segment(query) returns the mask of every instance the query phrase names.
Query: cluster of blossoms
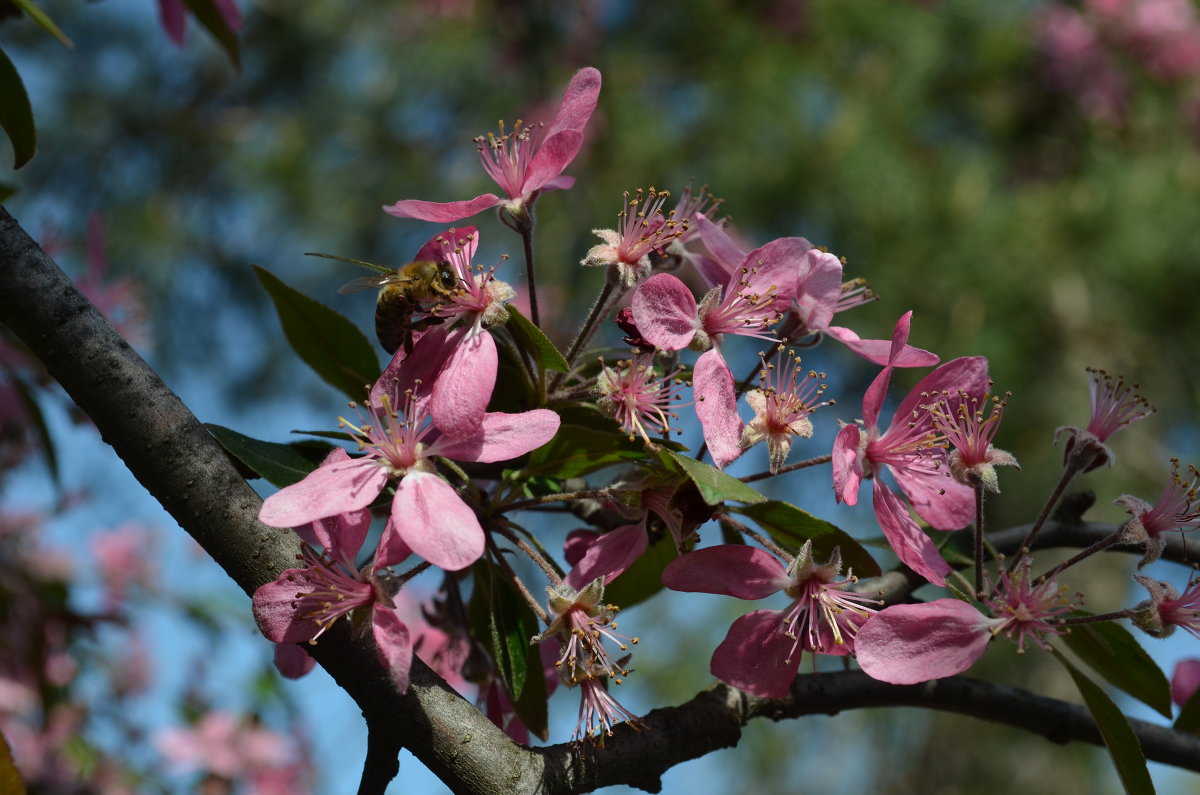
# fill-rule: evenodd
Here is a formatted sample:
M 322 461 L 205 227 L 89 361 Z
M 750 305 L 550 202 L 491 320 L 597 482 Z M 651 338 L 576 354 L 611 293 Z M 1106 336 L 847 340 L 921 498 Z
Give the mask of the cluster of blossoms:
M 1126 64 L 1132 63 L 1153 81 L 1168 84 L 1181 84 L 1188 88 L 1182 99 L 1184 116 L 1199 121 L 1200 95 L 1200 17 L 1192 0 L 1089 0 L 1077 6 L 1053 3 L 1036 17 L 1036 35 L 1043 54 L 1046 78 L 1053 88 L 1073 96 L 1082 115 L 1113 126 L 1126 118 L 1137 79 Z
M 450 204 L 407 199 L 384 208 L 393 216 L 449 223 L 491 207 L 524 241 L 531 323 L 512 305 L 517 291 L 475 262 L 481 237 L 474 227 L 445 228 L 417 252 L 416 260 L 448 267 L 455 284 L 435 300 L 413 295 L 404 323 L 412 342 L 398 349 L 354 418 L 338 424 L 358 445 L 353 454 L 337 448 L 310 474 L 265 499 L 259 518 L 301 535 L 303 564 L 259 589 L 253 602 L 260 627 L 279 646 L 278 667 L 295 676 L 312 665 L 292 644 L 317 642 L 343 615 L 372 630 L 380 660 L 403 691 L 417 643 L 397 608 L 401 586 L 430 565 L 446 571 L 446 598 L 433 613 L 448 642 L 428 649 L 446 671 L 477 683 L 490 718 L 516 739 L 529 736 L 498 657 L 514 653 L 510 645 L 480 652 L 479 625 L 463 615 L 497 610 L 497 580 L 506 580 L 524 612 L 545 624 L 523 669 L 545 660 L 554 681 L 580 692 L 576 738 L 603 743 L 619 723 L 641 724 L 608 690 L 628 676 L 632 640 L 616 632 L 617 606 L 603 601 L 632 570 L 658 565 L 663 588 L 757 600 L 784 593 L 784 608 L 755 610 L 736 620 L 712 655 L 711 673 L 731 685 L 763 698 L 787 697 L 804 653 L 856 659 L 864 672 L 886 682 L 911 683 L 965 672 L 997 637 L 1044 650 L 1073 623 L 1126 618 L 1156 636 L 1179 626 L 1198 632 L 1196 592 L 1140 577 L 1152 599 L 1115 615 L 1080 616 L 1081 596 L 1060 585 L 1064 571 L 1109 545 L 1141 544 L 1147 563 L 1162 554 L 1165 534 L 1197 526 L 1197 471 L 1187 483 L 1176 468 L 1156 506 L 1129 495 L 1117 499 L 1133 517 L 1108 538 L 1044 574 L 1033 573 L 1037 535 L 1069 479 L 1115 460 L 1108 439 L 1152 410 L 1132 385 L 1092 370 L 1092 416 L 1086 426 L 1058 429 L 1065 451 L 1063 480 L 1011 563 L 998 556 L 994 574 L 985 570 L 984 495 L 1000 493 L 998 467 L 1019 467 L 1016 457 L 995 445 L 1009 396 L 993 396 L 986 358 L 971 355 L 947 361 L 910 343 L 912 312 L 900 314 L 890 339 L 866 339 L 834 318 L 876 298 L 861 279 L 845 279 L 845 261 L 802 237 L 782 237 L 752 248 L 739 243 L 708 189 L 688 186 L 672 210 L 667 192 L 653 188 L 625 193 L 616 229 L 603 229 L 581 263 L 607 271 L 600 294 L 564 355 L 539 327 L 533 276 L 534 205 L 543 191 L 571 187 L 562 170 L 581 152 L 583 130 L 597 103 L 600 75 L 586 68 L 574 76 L 553 120 L 547 126 L 523 124 L 477 140 L 484 168 L 504 191 Z M 879 571 L 868 552 L 846 534 L 820 540 L 773 516 L 804 517 L 803 510 L 755 492 L 748 482 L 828 463 L 835 502 L 856 505 L 863 481 L 871 481 L 874 516 L 889 546 L 909 573 L 955 595 L 922 603 L 889 604 L 907 598 L 842 569 L 847 560 L 868 579 Z M 862 396 L 859 416 L 843 416 L 827 454 L 788 466 L 794 446 L 812 443 L 814 424 L 834 411 L 825 373 L 805 367 L 796 350 L 808 350 L 832 338 L 878 371 Z M 567 534 L 561 567 L 514 517 L 527 509 L 557 510 L 561 502 L 589 526 Z M 933 536 L 973 527 L 975 583 L 966 592 L 952 587 L 966 566 L 948 563 Z M 544 607 L 506 559 L 526 555 L 546 574 L 549 602 Z M 892 379 L 903 369 L 931 368 L 883 420 Z M 587 347 L 612 314 L 628 348 L 616 357 Z M 724 470 L 761 442 L 766 448 L 765 472 L 738 480 Z M 766 342 L 776 350 L 741 368 L 733 336 Z M 705 443 L 693 459 L 680 442 L 690 407 Z M 449 609 L 469 568 L 476 579 L 470 611 Z M 361 560 L 373 513 L 385 521 L 365 560 Z M 703 527 L 717 520 L 725 543 L 707 546 Z M 626 467 L 603 486 L 587 478 L 615 464 Z M 412 556 L 423 561 L 400 575 L 392 570 Z M 739 523 L 743 513 L 759 523 L 764 533 Z

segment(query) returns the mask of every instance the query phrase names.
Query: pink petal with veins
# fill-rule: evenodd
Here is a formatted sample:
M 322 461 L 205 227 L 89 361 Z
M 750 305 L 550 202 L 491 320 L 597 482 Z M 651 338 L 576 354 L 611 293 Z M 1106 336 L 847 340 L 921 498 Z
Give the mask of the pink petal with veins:
M 783 634 L 781 613 L 773 610 L 757 610 L 737 619 L 731 626 L 726 637 L 714 652 L 711 663 L 711 672 L 719 679 L 750 694 L 766 698 L 781 698 L 787 696 L 798 669 L 801 655 L 798 649 L 791 660 L 787 659 L 794 641 Z
M 476 197 L 470 200 L 441 203 L 421 200 L 401 200 L 390 206 L 383 206 L 383 211 L 400 218 L 409 218 L 440 223 L 451 223 L 474 215 L 486 209 L 502 204 L 505 200 L 495 195 L 488 193 Z
M 631 301 L 635 324 L 644 339 L 665 350 L 681 350 L 690 343 L 698 328 L 697 317 L 697 306 L 694 296 L 682 281 L 670 274 L 660 273 L 649 278 L 638 287 Z
M 563 580 L 569 587 L 579 590 L 599 577 L 605 577 L 605 584 L 610 583 L 638 559 L 648 546 L 648 535 L 643 523 L 636 523 L 618 528 L 599 537 L 588 549 L 582 558 Z
M 295 643 L 310 640 L 318 634 L 320 627 L 314 622 L 301 618 L 296 608 L 299 596 L 315 589 L 320 584 L 311 580 L 308 569 L 287 569 L 274 581 L 260 586 L 254 593 L 252 603 L 253 611 L 257 624 L 265 637 L 275 643 Z
M 822 330 L 861 358 L 878 365 L 887 365 L 892 351 L 892 342 L 887 340 L 863 340 L 851 329 L 838 326 L 828 326 Z M 932 352 L 906 344 L 891 363 L 895 367 L 920 367 L 931 366 L 938 363 L 939 357 Z
M 434 425 L 445 434 L 456 439 L 462 439 L 478 433 L 494 388 L 498 365 L 498 356 L 495 341 L 490 332 L 483 330 L 473 336 L 468 336 L 465 330 L 452 332 L 450 340 L 466 338 L 457 345 L 443 366 L 433 386 L 430 411 Z
M 572 161 L 582 146 L 583 136 L 581 132 L 570 130 L 564 130 L 545 139 L 534 156 L 526 173 L 522 193 L 526 195 L 543 188 L 560 174 L 563 169 Z
M 323 518 L 360 510 L 369 506 L 385 487 L 389 473 L 372 458 L 351 459 L 346 452 L 339 448 L 329 455 L 320 466 L 299 482 L 285 487 L 267 498 L 260 509 L 259 518 L 264 524 L 276 527 L 297 527 Z
M 457 571 L 469 566 L 481 557 L 485 546 L 485 534 L 475 514 L 450 485 L 436 475 L 411 470 L 399 483 L 393 503 L 391 516 L 394 529 L 415 553 L 434 565 L 449 571 Z
M 873 502 L 876 518 L 890 545 L 902 562 L 935 585 L 941 586 L 945 585 L 945 577 L 951 570 L 940 554 L 930 538 L 919 528 L 909 513 L 907 506 L 886 486 L 876 477 L 874 487 Z
M 837 433 L 832 451 L 832 465 L 835 500 L 852 506 L 856 505 L 859 488 L 863 477 L 863 471 L 860 454 L 861 431 L 857 425 L 846 425 Z
M 427 455 L 440 455 L 459 461 L 486 463 L 509 460 L 536 449 L 552 439 L 559 428 L 561 420 L 554 411 L 547 409 L 535 409 L 529 411 L 512 414 L 500 412 L 490 412 L 485 414 L 475 435 L 465 439 L 451 439 L 443 436 L 428 448 Z
M 712 282 L 709 286 L 725 285 L 732 274 L 741 264 L 745 257 L 744 253 L 722 226 L 715 224 L 701 213 L 696 215 L 695 220 L 700 233 L 701 241 L 712 256 L 722 275 L 720 279 Z
M 662 574 L 662 582 L 667 588 L 677 591 L 722 594 L 748 600 L 762 599 L 789 586 L 790 580 L 782 564 L 770 554 L 759 548 L 740 545 L 721 545 L 699 549 L 680 556 L 667 565 Z
M 705 352 L 698 358 L 693 370 L 693 387 L 696 400 L 695 405 L 697 416 L 701 423 L 704 437 L 717 468 L 723 468 L 737 458 L 744 452 L 740 445 L 743 424 L 737 411 L 734 378 L 717 347 Z
M 586 67 L 581 69 L 573 76 L 566 89 L 558 110 L 546 129 L 546 136 L 551 137 L 563 130 L 582 131 L 595 111 L 602 82 L 601 73 L 593 67 Z
M 398 692 L 402 694 L 407 691 L 413 650 L 409 630 L 394 610 L 377 605 L 372 612 L 372 629 L 380 659 L 388 670 L 390 677 Z
M 810 246 L 799 269 L 794 297 L 797 312 L 810 330 L 825 329 L 833 318 L 841 293 L 843 266 L 837 256 L 814 248 Z
M 983 655 L 991 638 L 988 619 L 968 603 L 952 598 L 946 598 L 923 604 L 901 605 L 890 607 L 874 615 L 862 626 L 855 640 L 857 661 L 862 670 L 877 680 L 901 685 L 914 684 L 954 675 L 967 670 Z

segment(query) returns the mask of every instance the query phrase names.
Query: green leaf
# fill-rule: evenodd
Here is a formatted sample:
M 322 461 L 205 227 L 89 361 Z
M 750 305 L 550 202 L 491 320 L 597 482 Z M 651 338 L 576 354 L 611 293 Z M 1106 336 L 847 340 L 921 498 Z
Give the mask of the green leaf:
M 225 427 L 206 423 L 207 428 L 227 452 L 257 475 L 278 487 L 283 487 L 300 481 L 320 464 L 332 447 L 321 442 L 309 441 L 290 444 L 282 444 L 257 440 Z
M 48 15 L 29 0 L 12 0 L 13 4 L 23 11 L 41 27 L 57 39 L 66 47 L 73 48 L 73 43 L 58 27 L 49 17 Z
M 1061 653 L 1055 650 L 1054 654 L 1070 674 L 1095 720 L 1121 780 L 1127 793 L 1131 795 L 1149 795 L 1155 791 L 1140 744 L 1125 716 L 1103 690 L 1072 665 Z
M 530 644 L 526 642 L 526 666 L 528 673 L 520 698 L 513 699 L 510 692 L 510 698 L 518 717 L 529 732 L 539 737 L 544 741 L 548 738 L 548 697 L 546 679 L 541 658 L 540 644 Z M 556 643 L 552 640 L 547 642 Z
M 299 356 L 325 381 L 353 400 L 363 400 L 368 386 L 378 380 L 381 370 L 374 348 L 361 331 L 342 315 L 292 288 L 264 269 L 254 266 L 256 276 L 274 303 L 287 339 Z
M 0 183 L 0 203 L 3 203 L 17 192 L 17 188 L 15 186 L 5 183 Z
M 840 549 L 844 566 L 860 577 L 880 576 L 880 568 L 868 551 L 856 540 L 836 526 L 786 502 L 772 500 L 752 505 L 730 508 L 731 512 L 739 513 L 752 519 L 780 543 L 798 547 L 808 540 L 813 541 L 813 553 L 816 561 L 823 562 L 831 556 L 835 547 Z
M 240 62 L 239 43 L 235 32 L 229 26 L 215 4 L 214 0 L 183 0 L 188 9 L 201 25 L 216 39 L 218 43 L 227 53 L 235 68 L 240 71 Z
M 11 143 L 14 153 L 14 169 L 19 169 L 32 159 L 37 152 L 36 135 L 33 114 L 29 99 L 17 70 L 1 48 L 0 50 L 0 125 L 5 131 Z
M 648 456 L 642 440 L 631 441 L 622 434 L 599 431 L 594 428 L 563 424 L 552 440 L 531 453 L 528 463 L 513 475 L 516 479 L 536 475 L 545 475 L 563 479 L 580 476 L 623 462 L 645 460 Z
M 486 616 L 486 635 L 490 641 L 490 649 L 498 673 L 507 691 L 515 702 L 521 698 L 530 669 L 528 652 L 531 638 L 536 635 L 538 625 L 530 607 L 520 596 L 513 586 L 486 561 L 481 561 L 473 567 L 475 581 L 472 608 L 480 609 L 475 603 L 480 602 Z M 541 672 L 540 664 L 535 670 Z
M 717 505 L 726 501 L 734 501 L 746 503 L 757 503 L 767 501 L 766 497 L 750 486 L 712 466 L 667 449 L 661 449 L 658 458 L 670 469 L 684 474 L 695 483 L 704 501 L 710 505 Z
M 669 534 L 665 534 L 650 545 L 632 565 L 606 586 L 604 600 L 625 609 L 646 600 L 663 589 L 661 574 L 666 565 L 677 556 L 673 540 Z
M 1170 686 L 1166 676 L 1128 630 L 1114 622 L 1073 625 L 1070 632 L 1062 636 L 1062 640 L 1085 663 L 1112 685 L 1151 707 L 1169 719 L 1172 713 Z M 1080 615 L 1092 615 L 1081 611 Z
M 1200 735 L 1200 690 L 1197 690 L 1183 706 L 1178 717 L 1173 725 L 1175 729 L 1196 735 Z
M 539 367 L 564 373 L 569 372 L 569 366 L 566 360 L 540 328 L 527 319 L 511 304 L 505 304 L 509 314 L 509 320 L 506 326 L 520 347 L 533 355 Z

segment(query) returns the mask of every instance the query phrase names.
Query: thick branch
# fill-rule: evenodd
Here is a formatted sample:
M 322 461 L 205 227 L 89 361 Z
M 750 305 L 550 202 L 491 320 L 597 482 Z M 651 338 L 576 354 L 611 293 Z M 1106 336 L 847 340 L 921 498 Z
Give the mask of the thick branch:
M 872 706 L 912 706 L 955 711 L 1024 728 L 1059 742 L 1074 740 L 1097 743 L 1098 733 L 1083 708 L 1008 688 L 955 677 L 909 688 L 883 684 L 856 672 L 799 676 L 788 699 L 772 701 L 753 698 L 723 685 L 714 686 L 680 707 L 655 710 L 646 719 L 647 731 L 639 735 L 622 725 L 604 750 L 558 745 L 531 751 L 516 745 L 416 658 L 410 691 L 402 697 L 394 692 L 368 638 L 352 636 L 344 621 L 310 651 L 361 707 L 381 758 L 398 745 L 406 747 L 456 792 L 573 793 L 622 782 L 657 792 L 661 774 L 682 761 L 737 743 L 743 724 L 758 716 L 774 720 Z M 4 210 L 0 211 L 0 320 L 19 335 L 90 418 L 142 484 L 248 594 L 295 562 L 295 535 L 257 522 L 260 501 L 197 419 L 120 337 Z M 1200 768 L 1200 740 L 1170 730 L 1131 720 L 1149 758 L 1195 770 Z M 1059 528 L 1051 522 L 1038 542 L 1050 540 Z M 371 775 L 364 775 L 365 791 L 379 786 Z M 378 765 L 383 773 L 392 762 L 383 758 Z M 1189 559 L 1200 559 L 1193 547 Z

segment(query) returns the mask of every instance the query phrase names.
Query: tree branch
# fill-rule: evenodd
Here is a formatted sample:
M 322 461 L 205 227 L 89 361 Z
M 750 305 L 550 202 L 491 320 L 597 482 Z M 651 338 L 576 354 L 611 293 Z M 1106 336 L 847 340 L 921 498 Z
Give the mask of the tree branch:
M 758 716 L 775 720 L 873 706 L 911 706 L 954 711 L 1023 728 L 1057 741 L 1100 742 L 1096 727 L 1082 707 L 997 685 L 957 677 L 909 687 L 886 685 L 858 672 L 798 676 L 788 699 L 764 701 L 718 683 L 681 706 L 652 711 L 645 719 L 647 730 L 638 735 L 621 725 L 605 750 L 563 744 L 531 750 L 518 746 L 415 657 L 408 694 L 398 695 L 378 660 L 370 636 L 353 636 L 347 622 L 341 622 L 308 650 L 360 706 L 373 740 L 364 788 L 395 768 L 387 748 L 406 747 L 455 792 L 575 793 L 620 782 L 658 792 L 661 774 L 680 762 L 738 742 L 742 726 Z M 298 542 L 292 532 L 268 527 L 256 521 L 260 500 L 201 424 L 2 208 L 0 210 L 0 319 L 23 340 L 94 423 L 139 481 L 248 595 L 295 563 Z M 1200 739 L 1164 728 L 1131 720 L 1149 758 L 1193 770 L 1200 770 Z M 1069 538 L 1079 531 L 1049 523 L 1038 541 L 1047 543 L 1062 531 Z M 1200 559 L 1200 549 L 1188 546 L 1190 560 Z M 1021 537 L 1022 528 L 1003 531 Z

